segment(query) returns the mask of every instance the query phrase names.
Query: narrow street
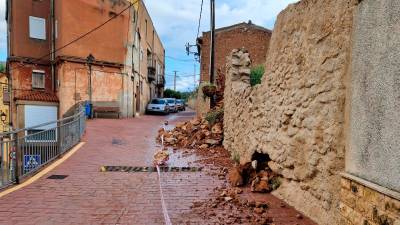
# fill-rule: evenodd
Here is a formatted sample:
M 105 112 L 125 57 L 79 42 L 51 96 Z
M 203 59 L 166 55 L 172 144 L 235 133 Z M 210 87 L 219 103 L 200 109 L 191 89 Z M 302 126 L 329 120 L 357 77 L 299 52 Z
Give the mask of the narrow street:
M 88 122 L 88 128 L 85 137 L 85 145 L 66 161 L 31 185 L 11 193 L 0 199 L 0 224 L 131 224 L 139 225 L 158 224 L 164 224 L 157 173 L 151 172 L 128 173 L 124 172 L 101 172 L 101 166 L 122 166 L 143 167 L 152 165 L 153 155 L 160 147 L 155 141 L 157 130 L 161 127 L 165 120 L 169 120 L 170 124 L 190 119 L 194 116 L 194 112 L 190 111 L 168 116 L 144 116 L 136 119 L 114 120 L 98 119 Z M 213 190 L 225 182 L 204 172 L 191 173 L 179 172 L 162 173 L 162 184 L 169 215 L 173 224 L 182 224 L 184 220 L 186 224 L 208 224 L 207 219 L 195 215 L 191 213 L 193 202 L 206 201 Z M 290 208 L 280 209 L 281 201 L 270 195 L 261 195 L 256 198 L 270 201 L 271 215 L 278 218 L 278 224 L 311 224 L 308 220 L 299 220 L 300 223 L 295 223 L 297 212 Z M 185 157 L 176 152 L 169 161 L 169 166 L 189 166 L 193 156 Z M 65 179 L 58 180 L 46 179 L 52 175 L 68 175 Z
M 156 133 L 166 118 L 161 116 L 144 116 L 138 119 L 116 120 L 107 120 L 97 119 L 88 123 L 87 135 L 85 137 L 86 144 L 67 161 L 36 182 L 27 187 L 12 193 L 0 199 L 0 224 L 164 224 L 160 200 L 157 173 L 126 173 L 120 172 L 106 173 L 100 172 L 101 166 L 151 166 L 153 155 L 157 148 L 154 139 Z M 190 204 L 196 199 L 206 197 L 208 188 L 213 181 L 209 177 L 201 176 L 201 174 L 192 174 L 189 180 L 187 174 L 181 173 L 176 173 L 170 176 L 163 173 L 165 195 L 169 211 L 173 219 L 178 215 L 190 210 Z M 192 112 L 169 116 L 175 121 L 189 119 L 195 114 Z M 51 175 L 69 175 L 63 180 L 55 180 L 45 179 Z M 193 186 L 199 191 L 194 191 Z

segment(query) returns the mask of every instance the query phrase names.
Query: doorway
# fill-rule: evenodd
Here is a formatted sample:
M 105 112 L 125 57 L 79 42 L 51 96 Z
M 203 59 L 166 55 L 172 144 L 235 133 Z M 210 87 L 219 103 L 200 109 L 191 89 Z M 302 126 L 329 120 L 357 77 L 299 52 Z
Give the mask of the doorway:
M 139 83 L 136 87 L 136 96 L 135 94 L 136 98 L 136 113 L 139 114 L 140 114 L 140 96 L 141 94 L 140 89 L 140 85 Z

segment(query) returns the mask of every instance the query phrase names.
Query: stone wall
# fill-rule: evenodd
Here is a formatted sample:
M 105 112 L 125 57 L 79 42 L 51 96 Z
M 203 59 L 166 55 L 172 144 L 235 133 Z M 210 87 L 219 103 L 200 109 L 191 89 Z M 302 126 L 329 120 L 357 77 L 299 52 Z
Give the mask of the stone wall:
M 269 43 L 271 36 L 271 31 L 265 28 L 256 25 L 251 23 L 243 23 L 237 24 L 227 27 L 220 28 L 216 30 L 216 40 L 215 59 L 216 83 L 220 91 L 223 88 L 225 79 L 226 63 L 226 58 L 234 48 L 235 49 L 244 47 L 251 53 L 253 61 L 253 65 L 258 66 L 256 65 L 264 64 L 266 59 Z M 209 72 L 210 70 L 210 32 L 205 32 L 201 38 L 201 57 L 200 78 L 201 82 L 210 82 Z M 210 109 L 210 100 L 204 100 L 202 96 L 201 89 L 199 89 L 197 104 L 197 111 L 198 115 L 205 115 Z M 217 99 L 217 101 L 221 101 L 223 99 Z
M 196 112 L 198 117 L 202 117 L 206 115 L 210 110 L 210 98 L 206 97 L 204 97 L 202 90 L 203 85 L 204 87 L 204 83 L 200 83 L 197 94 L 196 105 Z
M 400 195 L 368 182 L 365 182 L 355 177 L 350 176 L 342 178 L 341 183 L 342 190 L 341 191 L 341 197 L 340 210 L 343 217 L 341 224 L 346 225 L 400 225 L 400 200 Z M 375 190 L 380 190 L 380 192 Z M 390 194 L 383 194 L 388 193 Z
M 322 225 L 340 224 L 339 201 L 340 185 L 340 174 L 344 169 L 345 142 L 346 110 L 346 100 L 351 51 L 351 35 L 353 24 L 353 12 L 358 0 L 318 0 L 304 0 L 288 7 L 278 17 L 270 44 L 266 65 L 266 71 L 262 83 L 254 87 L 250 86 L 248 80 L 249 67 L 247 58 L 252 56 L 237 50 L 228 61 L 224 103 L 225 116 L 224 121 L 225 136 L 224 145 L 242 163 L 249 162 L 255 152 L 267 153 L 271 159 L 270 167 L 282 177 L 282 186 L 274 193 Z

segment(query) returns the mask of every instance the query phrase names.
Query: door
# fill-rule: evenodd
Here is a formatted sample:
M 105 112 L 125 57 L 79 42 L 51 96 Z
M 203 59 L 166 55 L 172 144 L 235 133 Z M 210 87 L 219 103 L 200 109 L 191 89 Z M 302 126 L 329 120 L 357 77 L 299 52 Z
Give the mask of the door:
M 140 85 L 137 85 L 136 90 L 136 95 L 135 93 L 136 99 L 136 113 L 140 113 L 140 94 L 141 96 L 140 89 Z

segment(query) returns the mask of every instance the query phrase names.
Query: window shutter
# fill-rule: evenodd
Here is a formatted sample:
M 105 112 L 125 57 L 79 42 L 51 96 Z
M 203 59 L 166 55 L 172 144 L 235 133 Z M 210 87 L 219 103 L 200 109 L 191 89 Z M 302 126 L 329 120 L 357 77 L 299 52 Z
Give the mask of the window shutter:
M 29 32 L 30 38 L 38 39 L 42 40 L 46 40 L 46 21 L 45 19 L 31 16 L 29 16 Z
M 45 73 L 41 71 L 33 71 L 32 76 L 32 88 L 40 89 L 44 89 L 45 87 Z

